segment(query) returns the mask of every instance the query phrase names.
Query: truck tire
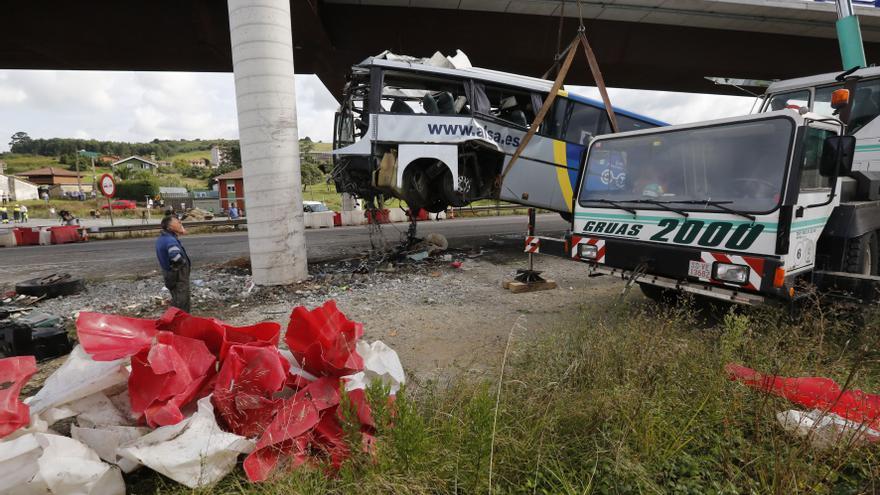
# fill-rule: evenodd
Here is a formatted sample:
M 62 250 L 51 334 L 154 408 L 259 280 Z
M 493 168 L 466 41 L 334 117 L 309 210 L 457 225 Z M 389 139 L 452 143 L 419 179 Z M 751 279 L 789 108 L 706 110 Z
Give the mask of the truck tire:
M 859 237 L 848 240 L 847 249 L 845 255 L 844 270 L 849 273 L 853 273 L 865 275 L 878 275 L 878 240 L 875 232 L 870 232 Z
M 72 277 L 68 277 L 57 281 L 51 281 L 47 282 L 45 278 L 40 278 L 27 280 L 17 283 L 15 287 L 16 293 L 29 296 L 50 298 L 75 294 L 84 289 L 83 279 Z

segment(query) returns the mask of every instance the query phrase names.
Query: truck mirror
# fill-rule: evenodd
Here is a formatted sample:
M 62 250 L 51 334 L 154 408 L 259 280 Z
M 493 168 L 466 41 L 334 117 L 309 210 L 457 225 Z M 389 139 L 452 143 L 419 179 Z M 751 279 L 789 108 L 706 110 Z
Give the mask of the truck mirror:
M 822 154 L 820 165 L 820 174 L 824 177 L 835 177 L 841 175 L 848 175 L 851 170 L 855 151 L 856 139 L 854 136 L 832 136 L 825 139 Z

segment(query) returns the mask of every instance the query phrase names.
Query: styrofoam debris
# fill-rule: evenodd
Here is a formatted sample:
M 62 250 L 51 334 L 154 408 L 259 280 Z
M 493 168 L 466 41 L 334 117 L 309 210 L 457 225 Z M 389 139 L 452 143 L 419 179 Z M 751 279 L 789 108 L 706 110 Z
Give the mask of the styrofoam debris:
M 221 479 L 233 469 L 239 454 L 252 452 L 255 443 L 243 437 L 222 431 L 216 421 L 213 407 L 209 396 L 198 400 L 198 411 L 192 416 L 176 424 L 159 428 L 127 445 L 117 449 L 118 455 L 148 467 L 191 488 L 208 485 Z
M 400 388 L 405 382 L 405 375 L 402 365 L 396 352 L 381 341 L 374 341 L 371 345 L 362 341 L 358 341 L 356 347 L 357 353 L 364 359 L 364 371 L 345 377 L 345 391 L 351 391 L 357 389 L 365 389 L 375 380 L 380 380 L 389 387 L 391 395 L 396 395 Z
M 800 437 L 807 437 L 811 445 L 815 448 L 822 449 L 832 447 L 842 441 L 871 442 L 880 441 L 880 432 L 874 430 L 863 424 L 848 420 L 836 414 L 815 409 L 810 411 L 790 410 L 777 413 L 777 420 L 786 431 Z
M 0 493 L 14 495 L 124 495 L 125 486 L 119 469 L 101 461 L 100 457 L 91 449 L 77 440 L 54 434 L 34 433 L 21 436 L 13 440 L 0 443 Z
M 31 415 L 40 415 L 49 409 L 58 407 L 108 389 L 118 385 L 126 383 L 129 374 L 124 360 L 100 362 L 93 360 L 80 346 L 76 346 L 63 365 L 48 377 L 44 385 L 37 394 L 25 401 L 30 407 Z

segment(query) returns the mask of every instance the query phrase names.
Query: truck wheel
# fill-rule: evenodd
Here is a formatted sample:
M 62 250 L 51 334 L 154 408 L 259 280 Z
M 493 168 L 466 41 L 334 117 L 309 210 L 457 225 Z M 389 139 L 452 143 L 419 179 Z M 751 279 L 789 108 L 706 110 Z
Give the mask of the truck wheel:
M 846 272 L 867 275 L 878 275 L 878 242 L 876 232 L 871 232 L 857 238 L 851 239 L 848 242 L 844 267 Z
M 678 299 L 679 294 L 678 291 L 662 288 L 651 284 L 643 283 L 639 283 L 640 290 L 647 297 L 658 303 L 675 303 Z

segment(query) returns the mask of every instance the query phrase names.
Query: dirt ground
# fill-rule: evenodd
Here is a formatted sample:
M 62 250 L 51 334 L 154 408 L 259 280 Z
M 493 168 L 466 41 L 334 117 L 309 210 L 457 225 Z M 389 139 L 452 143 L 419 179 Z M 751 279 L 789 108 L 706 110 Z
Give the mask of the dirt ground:
M 244 258 L 193 273 L 194 314 L 214 317 L 239 326 L 264 321 L 278 321 L 285 329 L 291 309 L 300 305 L 313 308 L 332 298 L 351 320 L 362 322 L 366 341 L 381 340 L 397 351 L 409 377 L 416 382 L 466 373 L 490 373 L 498 370 L 508 334 L 518 343 L 575 321 L 583 305 L 605 305 L 614 302 L 624 283 L 606 277 L 588 278 L 584 267 L 567 260 L 541 256 L 536 257 L 536 268 L 558 283 L 558 289 L 527 293 L 513 294 L 501 287 L 503 281 L 512 279 L 518 269 L 526 266 L 519 239 L 494 239 L 479 245 L 449 251 L 418 262 L 406 259 L 392 263 L 374 259 L 352 259 L 310 266 L 312 280 L 289 287 L 253 287 Z M 156 318 L 167 308 L 168 295 L 156 273 L 134 274 L 128 279 L 88 280 L 86 292 L 73 296 L 41 301 L 35 309 L 61 315 L 73 334 L 75 318 L 79 311 L 95 311 Z M 36 393 L 45 378 L 66 359 L 64 357 L 39 363 L 40 372 L 32 378 L 23 394 Z M 452 261 L 461 262 L 460 267 L 452 267 Z

